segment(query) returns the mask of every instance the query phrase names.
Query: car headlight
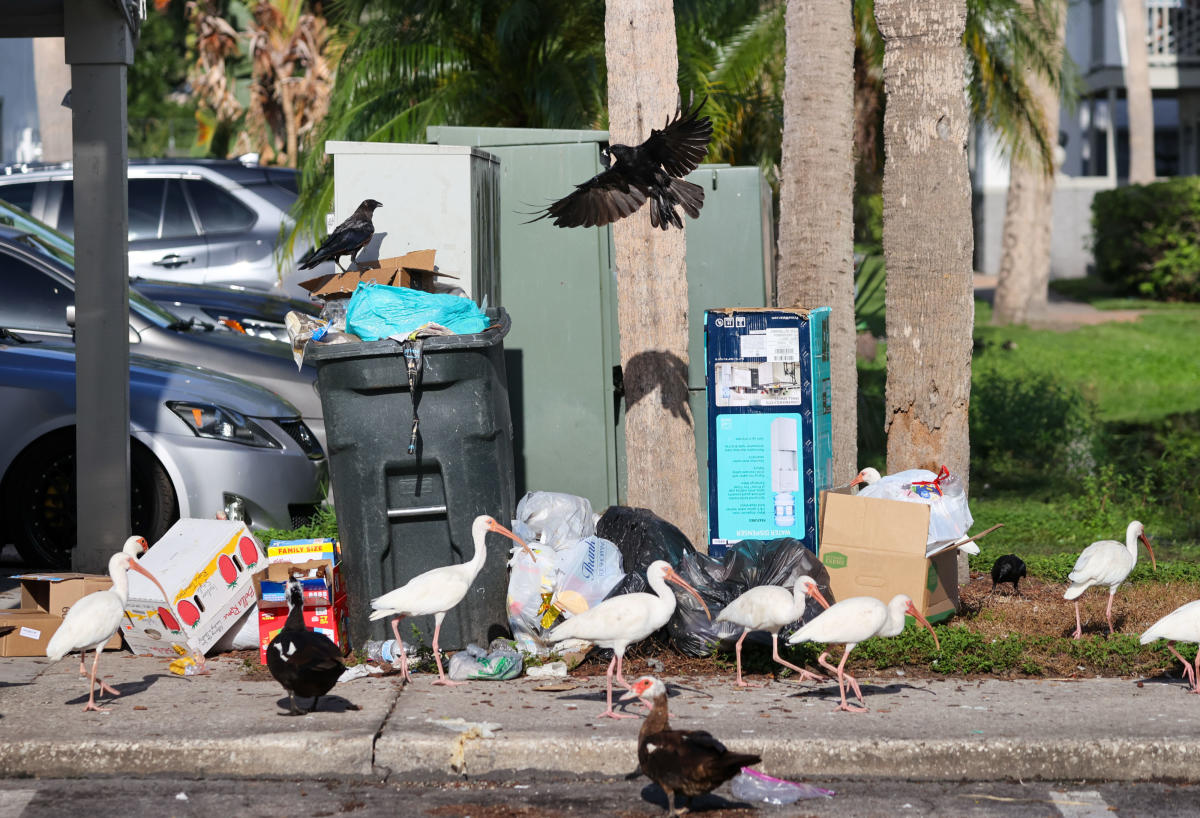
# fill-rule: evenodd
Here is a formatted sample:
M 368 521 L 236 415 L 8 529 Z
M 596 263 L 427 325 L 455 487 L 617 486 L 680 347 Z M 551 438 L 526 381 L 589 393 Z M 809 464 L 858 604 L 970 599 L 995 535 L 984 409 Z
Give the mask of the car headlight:
M 261 448 L 283 448 L 264 429 L 252 420 L 232 410 L 217 405 L 177 401 L 168 401 L 166 405 L 199 437 L 221 440 Z

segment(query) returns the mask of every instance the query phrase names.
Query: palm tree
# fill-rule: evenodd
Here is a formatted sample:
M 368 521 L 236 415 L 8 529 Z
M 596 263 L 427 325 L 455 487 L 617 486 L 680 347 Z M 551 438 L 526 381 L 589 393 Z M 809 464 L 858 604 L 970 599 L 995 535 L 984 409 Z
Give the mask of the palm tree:
M 327 140 L 424 142 L 426 127 L 433 124 L 558 128 L 595 126 L 603 122 L 603 0 L 562 3 L 555 0 L 410 0 L 406 2 L 373 2 L 369 0 L 343 0 L 330 7 L 330 18 L 348 33 L 334 85 L 329 113 L 315 131 L 302 164 L 304 196 L 297 201 L 296 224 L 280 252 L 290 258 L 297 235 L 319 235 L 324 229 L 324 216 L 332 204 L 333 180 L 321 146 Z
M 847 484 L 857 471 L 857 385 L 854 298 L 853 227 L 854 32 L 851 11 L 842 0 L 799 2 L 787 2 L 787 70 L 784 88 L 784 116 L 778 249 L 779 306 L 830 306 L 831 401 L 833 446 L 833 483 Z
M 627 503 L 649 508 L 678 527 L 694 543 L 708 543 L 705 518 L 701 509 L 692 415 L 688 406 L 688 295 L 684 230 L 659 231 L 651 226 L 648 207 L 612 225 L 617 285 L 617 306 L 626 411 Z M 608 73 L 609 129 L 613 143 L 640 144 L 676 110 L 678 95 L 675 21 L 671 0 L 607 0 L 604 43 Z
M 1154 124 L 1152 94 L 1150 87 L 1146 38 L 1146 13 L 1144 0 L 1121 0 L 1120 7 L 1125 29 L 1127 113 L 1128 117 L 1130 162 L 1128 182 L 1132 184 L 1147 184 L 1155 179 L 1154 149 Z
M 970 123 L 962 90 L 965 56 L 962 37 L 967 15 L 966 0 L 877 0 L 875 10 L 880 33 L 885 38 L 884 79 L 887 103 L 884 131 L 887 157 L 883 183 L 883 240 L 887 271 L 887 465 L 889 471 L 944 464 L 966 481 L 969 463 L 968 408 L 970 395 L 973 312 L 971 194 L 965 150 Z

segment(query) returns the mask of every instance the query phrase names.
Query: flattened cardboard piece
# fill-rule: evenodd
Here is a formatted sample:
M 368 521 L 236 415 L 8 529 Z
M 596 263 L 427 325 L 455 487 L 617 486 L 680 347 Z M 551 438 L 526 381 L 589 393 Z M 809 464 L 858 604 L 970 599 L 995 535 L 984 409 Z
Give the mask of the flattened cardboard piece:
M 315 297 L 326 299 L 347 298 L 351 296 L 360 282 L 371 282 L 392 286 L 401 286 L 428 292 L 438 278 L 449 278 L 458 280 L 456 276 L 437 270 L 434 260 L 436 251 L 431 249 L 413 251 L 403 255 L 363 263 L 373 265 L 364 269 L 324 275 L 301 282 L 299 286 L 307 290 Z
M 927 619 L 945 619 L 953 615 L 958 607 L 957 550 L 944 551 L 931 558 L 925 556 L 930 508 L 924 504 L 850 495 L 846 490 L 824 491 L 821 497 L 821 540 L 820 559 L 829 572 L 831 591 L 837 600 L 858 596 L 872 596 L 886 603 L 898 593 L 908 594 Z
M 106 590 L 113 585 L 110 576 L 72 572 L 59 573 L 45 572 L 16 575 L 10 578 L 20 580 L 21 588 L 20 610 L 34 610 L 57 614 L 61 619 L 72 604 L 84 596 L 97 591 Z

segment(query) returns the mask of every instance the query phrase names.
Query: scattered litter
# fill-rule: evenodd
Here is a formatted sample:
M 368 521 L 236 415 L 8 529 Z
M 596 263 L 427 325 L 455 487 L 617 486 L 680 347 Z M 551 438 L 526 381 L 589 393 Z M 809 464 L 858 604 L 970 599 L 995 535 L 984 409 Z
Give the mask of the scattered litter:
M 489 651 L 470 643 L 465 650 L 457 652 L 450 658 L 448 672 L 449 678 L 456 681 L 473 680 L 508 680 L 520 675 L 523 668 L 523 659 L 520 653 L 512 649 L 504 648 Z
M 379 675 L 383 674 L 383 669 L 377 666 L 366 663 L 362 663 L 348 668 L 338 679 L 338 683 L 343 683 L 371 675 Z
M 472 722 L 459 717 L 454 718 L 427 718 L 426 722 L 441 727 L 466 733 L 475 733 L 476 737 L 488 739 L 495 737 L 495 731 L 503 728 L 499 723 L 485 722 Z
M 541 685 L 531 688 L 535 691 L 542 692 L 564 692 L 577 689 L 578 685 L 571 682 L 562 682 L 558 683 Z
M 662 673 L 665 671 L 665 666 L 662 661 L 652 657 L 648 657 L 646 661 L 647 665 L 653 672 Z
M 136 705 L 132 708 L 136 711 L 140 711 L 139 710 L 143 711 L 148 710 L 148 707 L 141 705 Z
M 801 799 L 828 798 L 834 795 L 835 791 L 803 783 L 793 782 L 766 775 L 747 767 L 742 770 L 729 784 L 734 797 L 740 800 L 778 805 L 789 804 Z
M 556 661 L 537 666 L 533 666 L 526 668 L 525 675 L 530 678 L 565 678 L 567 675 L 567 667 L 565 662 L 561 661 Z
M 176 794 L 175 799 L 181 801 L 185 801 L 189 800 L 187 794 L 182 791 Z

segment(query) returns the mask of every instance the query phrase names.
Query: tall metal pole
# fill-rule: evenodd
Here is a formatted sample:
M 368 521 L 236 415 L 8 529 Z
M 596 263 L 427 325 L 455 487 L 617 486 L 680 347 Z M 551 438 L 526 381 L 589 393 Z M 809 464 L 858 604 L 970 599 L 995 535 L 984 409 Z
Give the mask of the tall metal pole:
M 114 4 L 92 0 L 64 0 L 65 58 L 71 66 L 71 90 L 76 261 L 77 451 L 77 507 L 79 536 L 72 567 L 81 571 L 104 572 L 109 558 L 130 534 L 129 395 L 129 325 L 126 71 L 133 59 L 133 34 Z

